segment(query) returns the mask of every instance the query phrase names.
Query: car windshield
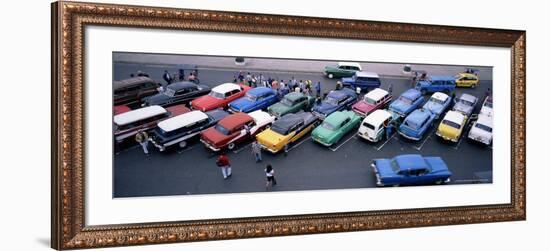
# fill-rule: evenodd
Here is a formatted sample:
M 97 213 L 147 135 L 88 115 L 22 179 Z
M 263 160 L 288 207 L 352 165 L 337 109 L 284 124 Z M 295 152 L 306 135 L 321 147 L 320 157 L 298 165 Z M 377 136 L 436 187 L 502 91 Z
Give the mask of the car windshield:
M 211 91 L 208 95 L 215 98 L 220 99 L 224 99 L 224 94 L 213 91 Z
M 444 104 L 444 101 L 433 97 L 431 97 L 429 101 L 437 104 Z
M 410 104 L 408 105 L 412 104 L 412 100 L 409 99 L 403 96 L 400 96 L 399 99 L 400 101 L 406 104 Z
M 461 103 L 466 105 L 469 106 L 473 106 L 473 103 L 469 101 L 462 99 L 460 101 Z
M 292 106 L 293 104 L 293 103 L 290 99 L 286 98 L 284 98 L 281 100 L 281 104 L 282 104 L 286 106 Z
M 215 129 L 219 132 L 224 135 L 229 135 L 229 130 L 221 125 L 219 124 L 218 123 L 215 127 Z
M 460 124 L 453 122 L 449 120 L 443 120 L 442 123 L 451 127 L 458 129 L 460 129 L 461 125 L 460 127 Z
M 394 159 L 392 159 L 390 163 L 391 165 L 392 170 L 396 173 L 400 170 L 400 168 L 396 160 Z
M 371 125 L 371 124 L 366 122 L 362 124 L 364 125 L 362 126 L 364 126 L 371 130 L 375 130 L 375 126 Z
M 321 126 L 326 129 L 329 130 L 333 131 L 334 129 L 335 131 L 336 127 L 328 122 L 323 122 Z
M 166 90 L 164 92 L 165 95 L 171 97 L 173 97 L 176 91 L 175 90 L 170 88 L 166 88 Z
M 488 132 L 492 132 L 492 128 L 488 126 L 478 123 L 476 123 L 475 127 Z
M 248 93 L 247 92 L 246 97 L 247 99 L 251 101 L 255 101 L 259 98 L 258 97 L 252 94 Z
M 411 121 L 406 121 L 405 120 L 404 125 L 414 130 L 417 130 L 419 126 L 419 125 Z
M 338 99 L 335 98 L 330 96 L 327 96 L 324 101 L 326 103 L 333 105 L 338 105 Z
M 373 99 L 367 96 L 365 96 L 363 100 L 367 103 L 370 104 L 374 104 L 372 105 L 376 104 L 376 100 Z

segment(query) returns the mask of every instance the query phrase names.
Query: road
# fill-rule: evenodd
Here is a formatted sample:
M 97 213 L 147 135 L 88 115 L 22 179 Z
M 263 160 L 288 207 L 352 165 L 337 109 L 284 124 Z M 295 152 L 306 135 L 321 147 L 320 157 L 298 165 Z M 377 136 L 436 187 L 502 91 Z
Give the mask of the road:
M 374 158 L 389 158 L 401 154 L 419 153 L 428 156 L 441 156 L 453 173 L 451 184 L 474 183 L 473 177 L 475 172 L 492 171 L 492 149 L 468 141 L 464 132 L 460 141 L 455 144 L 444 142 L 435 135 L 436 124 L 420 142 L 412 142 L 401 137 L 396 134 L 388 140 L 373 144 L 354 136 L 355 131 L 349 133 L 336 145 L 328 148 L 316 143 L 307 135 L 292 147 L 287 156 L 263 152 L 263 162 L 255 164 L 249 143 L 238 146 L 228 154 L 233 166 L 233 176 L 227 180 L 223 179 L 220 169 L 215 164 L 215 156 L 198 141 L 192 143 L 186 148 L 160 153 L 150 145 L 152 154 L 145 156 L 140 147 L 133 145 L 114 155 L 114 197 L 158 196 L 169 195 L 259 192 L 265 192 L 265 180 L 264 167 L 268 162 L 275 168 L 278 184 L 273 191 L 286 191 L 375 187 L 375 176 L 369 165 Z M 162 83 L 161 76 L 165 69 L 175 73 L 177 68 L 167 68 L 154 65 L 123 63 L 114 63 L 114 80 L 122 79 L 139 70 L 149 73 L 151 77 Z M 321 81 L 323 93 L 333 89 L 337 80 L 326 79 L 320 72 L 300 73 L 279 71 L 273 72 L 251 72 L 251 74 L 262 74 L 287 81 L 293 76 L 297 79 Z M 225 82 L 231 82 L 236 72 L 232 70 L 200 68 L 199 73 L 201 84 L 212 86 Z M 410 79 L 381 76 L 382 88 L 386 89 L 391 82 L 395 97 L 410 87 Z M 476 89 L 457 88 L 457 97 L 464 91 L 483 99 L 485 90 L 492 85 L 492 81 L 482 81 Z M 479 111 L 480 103 L 475 111 Z

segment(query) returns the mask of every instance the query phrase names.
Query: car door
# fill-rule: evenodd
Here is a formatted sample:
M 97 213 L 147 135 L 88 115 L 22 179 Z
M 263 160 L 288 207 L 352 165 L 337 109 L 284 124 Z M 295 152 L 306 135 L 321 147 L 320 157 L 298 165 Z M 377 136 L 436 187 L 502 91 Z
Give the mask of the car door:
M 338 136 L 341 137 L 347 132 L 351 129 L 351 124 L 353 124 L 349 122 L 351 122 L 351 118 L 348 117 L 342 122 L 340 126 L 340 130 L 339 130 L 341 135 Z

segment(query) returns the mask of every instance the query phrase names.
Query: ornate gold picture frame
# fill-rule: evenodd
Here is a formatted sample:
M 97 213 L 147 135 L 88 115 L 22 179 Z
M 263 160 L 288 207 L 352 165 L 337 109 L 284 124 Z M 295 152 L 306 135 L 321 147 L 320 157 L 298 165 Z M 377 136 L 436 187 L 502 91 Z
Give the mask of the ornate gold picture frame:
M 491 29 L 336 19 L 180 9 L 70 2 L 54 2 L 52 6 L 52 171 L 52 248 L 62 249 L 88 248 L 244 238 L 399 228 L 525 220 L 526 216 L 526 141 L 526 112 L 525 108 L 526 88 L 526 36 L 525 31 Z M 510 48 L 511 52 L 511 164 L 511 203 L 437 208 L 328 213 L 285 216 L 256 217 L 168 222 L 91 226 L 85 225 L 85 169 L 84 128 L 85 114 L 84 75 L 86 74 L 84 64 L 84 28 L 88 25 L 111 26 L 140 28 L 263 34 L 307 37 L 464 45 Z

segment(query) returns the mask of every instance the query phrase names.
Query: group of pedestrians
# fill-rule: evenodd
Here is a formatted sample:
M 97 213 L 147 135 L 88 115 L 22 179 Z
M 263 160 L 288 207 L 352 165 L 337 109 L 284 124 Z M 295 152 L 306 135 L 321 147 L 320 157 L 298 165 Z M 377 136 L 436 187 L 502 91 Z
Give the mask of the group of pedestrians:
M 190 71 L 189 75 L 185 76 L 185 69 L 181 68 L 180 67 L 177 74 L 172 74 L 167 70 L 165 70 L 162 76 L 163 80 L 168 84 L 170 84 L 176 81 L 176 80 L 181 81 L 186 81 L 193 82 L 198 84 L 199 83 L 198 74 L 198 70 L 194 69 Z
M 319 98 L 321 95 L 321 85 L 320 81 L 314 84 L 312 80 L 297 80 L 294 76 L 288 81 L 278 79 L 278 78 L 267 77 L 262 74 L 255 75 L 249 72 L 245 73 L 241 71 L 236 75 L 234 76 L 233 81 L 234 83 L 243 84 L 247 85 L 251 87 L 266 87 L 274 89 L 281 97 L 291 92 L 300 92 L 312 96 L 315 94 Z

